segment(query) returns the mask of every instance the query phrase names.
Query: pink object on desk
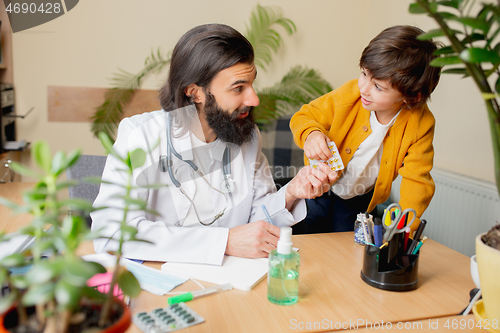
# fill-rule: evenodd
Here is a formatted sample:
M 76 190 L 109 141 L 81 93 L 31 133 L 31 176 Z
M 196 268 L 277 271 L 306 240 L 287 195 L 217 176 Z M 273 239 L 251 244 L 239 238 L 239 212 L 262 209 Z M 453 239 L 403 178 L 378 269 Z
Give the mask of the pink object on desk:
M 110 285 L 112 279 L 112 275 L 111 271 L 106 273 L 100 273 L 95 275 L 87 281 L 87 285 L 91 287 L 95 287 L 96 289 L 102 293 L 106 293 L 109 291 Z M 117 286 L 116 284 L 113 292 L 114 296 L 115 296 L 121 300 L 123 300 L 123 294 L 122 290 Z

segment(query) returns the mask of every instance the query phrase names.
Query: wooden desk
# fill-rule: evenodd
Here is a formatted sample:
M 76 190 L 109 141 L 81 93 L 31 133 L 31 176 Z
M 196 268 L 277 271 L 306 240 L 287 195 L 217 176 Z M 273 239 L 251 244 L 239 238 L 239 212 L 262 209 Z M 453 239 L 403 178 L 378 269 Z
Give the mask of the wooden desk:
M 353 232 L 332 234 L 304 235 L 293 236 L 294 246 L 300 247 L 301 261 L 299 284 L 299 302 L 295 305 L 287 307 L 271 304 L 266 300 L 267 282 L 262 282 L 250 292 L 234 290 L 203 298 L 189 302 L 189 306 L 206 319 L 206 323 L 184 330 L 186 332 L 293 332 L 332 331 L 339 329 L 363 328 L 367 322 L 378 323 L 415 321 L 424 319 L 444 317 L 456 315 L 467 306 L 469 298 L 468 293 L 474 287 L 469 270 L 469 258 L 429 239 L 422 249 L 419 268 L 419 282 L 417 290 L 406 292 L 398 292 L 384 291 L 371 287 L 361 280 L 360 276 L 363 248 L 353 242 Z M 166 297 L 159 297 L 143 292 L 139 298 L 131 302 L 132 313 L 166 306 Z M 182 290 L 192 290 L 198 288 L 190 281 L 177 289 Z M 139 332 L 134 327 L 129 332 Z
M 353 232 L 346 233 L 293 236 L 294 246 L 300 248 L 301 262 L 299 284 L 299 302 L 292 306 L 278 306 L 266 301 L 267 283 L 262 282 L 250 292 L 234 290 L 195 300 L 187 304 L 205 319 L 205 323 L 181 331 L 186 333 L 193 332 L 298 332 L 331 331 L 342 329 L 363 328 L 367 323 L 408 322 L 421 321 L 427 323 L 429 319 L 455 316 L 467 306 L 469 298 L 469 291 L 475 286 L 470 276 L 469 258 L 438 243 L 430 240 L 422 247 L 419 268 L 419 281 L 417 290 L 405 292 L 384 291 L 371 287 L 361 280 L 360 275 L 363 253 L 363 247 L 353 243 Z M 142 311 L 147 311 L 167 305 L 167 296 L 160 297 L 143 291 L 137 299 L 132 300 L 131 307 L 132 314 Z M 17 217 L 13 220 L 5 217 L 5 208 L 0 208 L 2 228 L 12 231 L 17 223 L 26 224 L 26 218 Z M 17 183 L 0 185 L 0 195 L 5 196 L 7 190 L 12 200 L 21 197 L 15 193 Z M 175 290 L 184 291 L 198 289 L 197 285 L 189 281 Z M 93 246 L 89 243 L 82 248 L 82 253 L 93 253 Z M 140 331 L 133 325 L 128 331 L 134 333 Z M 149 263 L 151 267 L 160 268 L 161 263 Z M 17 190 L 28 187 L 28 185 L 18 185 Z
M 28 214 L 24 214 L 16 215 L 8 208 L 0 204 L 0 230 L 4 231 L 7 233 L 15 231 L 19 229 L 19 227 L 29 224 L 31 220 L 31 216 Z M 26 183 L 20 182 L 14 182 L 10 183 L 4 183 L 0 184 L 0 196 L 18 204 L 22 203 L 22 195 L 23 191 L 27 190 L 32 188 L 35 183 L 27 182 Z

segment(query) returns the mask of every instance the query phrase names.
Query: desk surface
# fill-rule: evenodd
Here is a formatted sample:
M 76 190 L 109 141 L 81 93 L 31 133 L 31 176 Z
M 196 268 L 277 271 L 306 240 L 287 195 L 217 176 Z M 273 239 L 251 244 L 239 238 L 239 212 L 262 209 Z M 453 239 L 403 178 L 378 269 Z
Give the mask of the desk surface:
M 0 204 L 0 230 L 5 231 L 6 233 L 15 231 L 19 229 L 19 227 L 26 225 L 32 220 L 29 214 L 24 214 L 16 215 L 8 208 Z M 34 183 L 26 182 L 13 182 L 11 183 L 6 183 L 0 184 L 0 196 L 18 204 L 22 203 L 22 195 L 23 191 L 33 188 Z
M 361 280 L 360 276 L 363 254 L 363 247 L 353 243 L 353 233 L 347 233 L 304 235 L 293 236 L 294 246 L 300 248 L 301 262 L 299 284 L 299 302 L 292 306 L 278 306 L 266 301 L 267 283 L 263 281 L 250 292 L 234 290 L 195 300 L 188 303 L 191 308 L 206 319 L 205 323 L 184 330 L 181 332 L 297 332 L 330 331 L 345 328 L 353 328 L 353 323 L 359 324 L 356 328 L 363 328 L 367 322 L 375 323 L 419 321 L 456 315 L 466 307 L 469 299 L 469 292 L 474 286 L 470 275 L 469 258 L 436 242 L 430 240 L 422 247 L 419 268 L 419 278 L 418 287 L 415 291 L 400 292 L 384 291 L 371 287 Z M 167 295 L 160 297 L 143 291 L 140 296 L 132 301 L 131 308 L 132 314 L 166 306 Z M 0 213 L 2 230 L 13 231 L 19 226 L 28 223 L 29 219 L 25 216 L 11 216 L 4 207 L 0 207 Z M 19 202 L 21 197 L 20 190 L 31 187 L 26 183 L 0 184 L 0 195 Z M 176 291 L 186 291 L 200 288 L 191 280 L 176 289 Z M 93 247 L 88 242 L 82 249 L 82 253 L 93 253 Z M 160 263 L 148 263 L 150 267 L 160 268 Z M 133 325 L 128 331 L 134 333 L 140 331 Z
M 436 242 L 429 240 L 422 249 L 419 268 L 419 282 L 417 290 L 405 292 L 384 291 L 371 287 L 361 280 L 360 276 L 363 248 L 353 242 L 353 232 L 332 234 L 303 235 L 293 236 L 294 246 L 300 247 L 301 261 L 299 284 L 299 301 L 296 305 L 285 307 L 269 303 L 266 298 L 267 282 L 262 282 L 250 292 L 235 290 L 192 301 L 187 304 L 206 319 L 205 323 L 186 330 L 184 332 L 295 332 L 328 331 L 345 328 L 353 328 L 352 323 L 360 323 L 355 327 L 362 328 L 369 322 L 403 322 L 456 315 L 465 308 L 468 303 L 470 290 L 474 287 L 469 270 L 469 258 Z M 133 313 L 165 306 L 167 297 L 159 297 L 143 292 L 139 298 L 132 301 L 131 308 Z M 197 289 L 195 285 L 190 282 L 177 289 L 182 290 Z M 130 332 L 137 332 L 134 327 Z

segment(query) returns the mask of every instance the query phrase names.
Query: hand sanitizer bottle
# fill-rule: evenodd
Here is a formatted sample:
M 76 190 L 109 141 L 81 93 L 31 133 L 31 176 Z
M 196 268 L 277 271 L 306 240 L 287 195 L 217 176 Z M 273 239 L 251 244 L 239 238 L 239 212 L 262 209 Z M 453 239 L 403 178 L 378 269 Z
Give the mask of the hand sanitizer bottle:
M 300 256 L 297 252 L 292 250 L 292 240 L 291 242 L 292 230 L 290 227 L 282 227 L 280 231 L 280 238 L 277 244 L 277 249 L 271 251 L 269 255 L 268 290 L 267 298 L 271 302 L 280 305 L 290 305 L 294 304 L 298 301 Z

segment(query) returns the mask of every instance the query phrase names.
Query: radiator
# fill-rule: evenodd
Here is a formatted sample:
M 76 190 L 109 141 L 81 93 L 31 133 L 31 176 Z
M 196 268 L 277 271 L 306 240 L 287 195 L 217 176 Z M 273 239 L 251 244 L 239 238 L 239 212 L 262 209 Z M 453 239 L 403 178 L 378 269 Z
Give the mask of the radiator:
M 459 175 L 451 172 L 438 169 L 434 169 L 431 173 L 436 185 L 435 194 L 429 206 L 422 216 L 428 223 L 424 231 L 424 235 L 461 253 L 468 256 L 475 254 L 475 239 L 478 234 L 486 232 L 500 220 L 500 200 L 495 184 Z M 399 190 L 401 180 L 399 176 L 394 183 L 391 193 L 392 202 L 399 202 Z

